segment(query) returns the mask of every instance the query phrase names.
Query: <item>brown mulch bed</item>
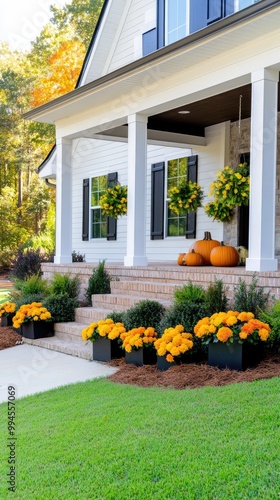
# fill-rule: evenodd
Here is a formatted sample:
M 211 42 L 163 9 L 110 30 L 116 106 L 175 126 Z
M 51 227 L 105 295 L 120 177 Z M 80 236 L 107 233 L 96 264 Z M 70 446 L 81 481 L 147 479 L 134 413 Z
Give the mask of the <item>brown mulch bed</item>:
M 126 364 L 124 359 L 110 361 L 110 365 L 118 367 L 118 371 L 108 378 L 112 381 L 118 383 L 148 387 L 156 386 L 161 387 L 172 387 L 176 389 L 195 388 L 199 388 L 209 386 L 221 386 L 235 383 L 248 382 L 280 376 L 280 355 L 274 355 L 267 353 L 262 361 L 257 367 L 241 372 L 227 369 L 221 370 L 217 368 L 208 366 L 206 360 L 203 360 L 199 363 L 190 363 L 172 367 L 168 370 L 164 372 L 157 370 L 156 366 L 147 365 L 142 367 Z M 0 350 L 15 346 L 22 342 L 22 337 L 18 334 L 10 327 L 0 327 Z
M 11 327 L 7 326 L 8 327 L 1 327 L 0 332 L 0 350 L 7 349 L 5 348 L 13 347 L 21 343 L 22 343 L 22 336 L 16 333 Z
M 176 389 L 195 388 L 199 388 L 209 386 L 221 386 L 235 383 L 246 382 L 250 382 L 255 380 L 264 379 L 280 376 L 280 355 L 275 355 L 267 354 L 258 366 L 254 368 L 248 369 L 243 372 L 227 369 L 221 370 L 215 367 L 208 366 L 206 361 L 199 363 L 190 363 L 172 367 L 164 372 L 159 371 L 155 366 L 148 365 L 141 367 L 126 364 L 124 360 L 114 360 L 109 364 L 113 366 L 118 366 L 119 370 L 108 378 L 113 382 L 148 387 L 156 386 L 161 387 L 172 387 Z

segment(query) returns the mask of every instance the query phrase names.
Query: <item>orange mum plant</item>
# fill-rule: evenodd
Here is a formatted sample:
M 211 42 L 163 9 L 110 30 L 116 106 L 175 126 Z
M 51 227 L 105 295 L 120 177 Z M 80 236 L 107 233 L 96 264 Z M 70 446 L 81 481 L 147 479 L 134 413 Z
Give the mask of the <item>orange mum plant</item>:
M 153 327 L 144 328 L 146 327 L 137 327 L 139 328 L 134 328 L 128 331 L 121 334 L 120 338 L 122 341 L 122 347 L 125 351 L 129 353 L 134 349 L 136 350 L 142 347 L 154 348 L 154 343 L 158 335 Z
M 82 339 L 86 341 L 89 340 L 93 342 L 99 338 L 107 338 L 111 340 L 118 339 L 120 335 L 126 332 L 124 325 L 120 322 L 116 323 L 111 319 L 107 318 L 109 319 L 101 320 L 92 323 L 87 327 L 82 330 Z
M 20 328 L 21 325 L 30 321 L 45 321 L 49 322 L 53 321 L 53 319 L 50 312 L 43 306 L 41 302 L 32 302 L 34 303 L 22 305 L 13 317 L 13 328 Z
M 155 347 L 159 356 L 165 356 L 167 361 L 171 363 L 175 361 L 179 362 L 182 355 L 193 348 L 193 337 L 191 333 L 184 332 L 184 327 L 181 325 L 177 325 L 176 327 L 172 327 L 165 329 L 163 335 L 155 341 Z
M 267 324 L 255 318 L 253 313 L 247 312 L 227 311 L 229 312 L 221 312 L 213 314 L 211 317 L 205 317 L 202 319 L 195 325 L 194 330 L 195 335 L 205 344 L 220 342 L 230 344 L 237 341 L 237 342 L 242 343 L 246 341 L 256 345 L 261 341 L 267 341 L 271 332 L 270 326 Z
M 15 314 L 16 308 L 16 304 L 12 302 L 4 302 L 4 303 L 0 305 L 0 317 L 4 316 L 7 317 L 11 317 Z

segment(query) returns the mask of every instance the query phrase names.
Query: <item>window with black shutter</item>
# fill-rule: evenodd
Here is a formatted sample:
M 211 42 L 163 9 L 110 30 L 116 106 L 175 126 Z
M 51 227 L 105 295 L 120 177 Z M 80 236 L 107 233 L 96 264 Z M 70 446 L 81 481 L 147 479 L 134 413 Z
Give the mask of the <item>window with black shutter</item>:
M 117 239 L 117 219 L 112 217 L 107 217 L 107 240 L 109 241 L 113 241 Z M 118 174 L 119 173 L 116 172 L 108 174 L 107 179 L 107 183 L 108 187 L 112 187 L 116 185 L 118 181 Z
M 153 240 L 164 239 L 164 198 L 165 176 L 165 162 L 159 162 L 161 163 L 152 164 L 151 171 L 151 239 Z
M 82 223 L 82 240 L 84 241 L 88 241 L 89 239 L 89 179 L 84 179 L 83 182 L 83 188 L 82 186 L 83 192 L 83 204 Z

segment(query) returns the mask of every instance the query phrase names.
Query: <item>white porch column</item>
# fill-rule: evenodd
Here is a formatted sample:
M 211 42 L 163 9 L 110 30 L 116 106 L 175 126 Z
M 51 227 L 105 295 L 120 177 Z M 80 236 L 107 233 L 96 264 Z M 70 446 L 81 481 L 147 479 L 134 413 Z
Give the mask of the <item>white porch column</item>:
M 250 181 L 249 233 L 249 255 L 246 261 L 246 270 L 253 271 L 275 271 L 278 267 L 278 262 L 275 258 L 275 228 L 276 174 L 277 128 L 277 95 L 279 75 L 278 71 L 264 69 L 252 73 L 252 100 L 251 123 Z
M 72 141 L 63 138 L 59 138 L 56 143 L 57 153 L 56 193 L 56 248 L 54 262 L 59 264 L 72 262 L 72 184 L 71 180 L 72 176 L 71 164 L 72 148 Z
M 147 266 L 146 249 L 146 204 L 147 164 L 147 118 L 141 115 L 133 114 L 128 117 L 128 199 L 127 222 L 127 254 L 124 258 L 124 266 Z

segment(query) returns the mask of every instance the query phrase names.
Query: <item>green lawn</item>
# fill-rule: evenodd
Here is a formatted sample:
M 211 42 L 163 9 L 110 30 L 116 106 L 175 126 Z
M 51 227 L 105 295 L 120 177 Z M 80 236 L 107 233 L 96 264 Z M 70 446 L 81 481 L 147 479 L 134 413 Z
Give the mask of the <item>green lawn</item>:
M 8 299 L 8 294 L 11 290 L 11 288 L 0 288 L 0 304 L 1 304 L 7 301 Z
M 16 493 L 8 494 L 6 480 L 8 469 L 7 426 L 7 404 L 0 405 L 0 433 L 3 439 L 0 449 L 0 499 L 28 500 L 86 499 L 119 500 L 217 500 L 278 499 L 280 492 L 279 415 L 280 391 L 280 378 L 219 387 L 177 391 L 172 389 L 144 388 L 114 384 L 104 379 L 73 385 L 19 400 L 16 406 L 16 432 L 17 488 Z

